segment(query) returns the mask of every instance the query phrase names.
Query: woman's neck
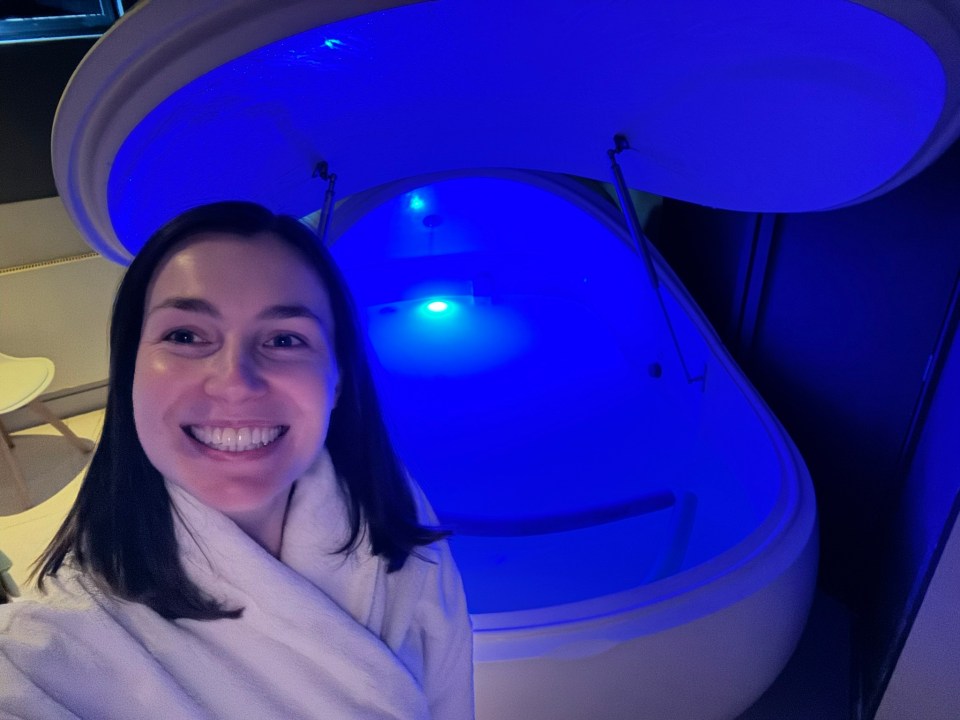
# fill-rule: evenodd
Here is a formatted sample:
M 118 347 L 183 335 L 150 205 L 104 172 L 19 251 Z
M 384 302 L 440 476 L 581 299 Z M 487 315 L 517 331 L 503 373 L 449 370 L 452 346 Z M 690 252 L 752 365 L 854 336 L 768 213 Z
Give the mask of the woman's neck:
M 279 558 L 283 535 L 283 530 L 290 502 L 295 485 L 290 488 L 289 492 L 279 494 L 271 503 L 266 506 L 250 512 L 231 512 L 226 514 L 247 534 L 273 556 Z

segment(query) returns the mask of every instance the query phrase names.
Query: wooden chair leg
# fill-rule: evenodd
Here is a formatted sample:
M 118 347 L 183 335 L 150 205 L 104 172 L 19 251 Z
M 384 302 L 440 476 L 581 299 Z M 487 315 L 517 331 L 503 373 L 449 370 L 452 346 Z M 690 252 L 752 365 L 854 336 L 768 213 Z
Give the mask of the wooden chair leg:
M 35 399 L 27 405 L 55 428 L 73 445 L 85 453 L 92 451 L 95 447 L 95 443 L 88 439 L 78 437 L 67 425 L 39 400 Z
M 8 448 L 12 449 L 14 446 L 11 436 L 0 419 L 0 435 L 2 435 L 2 441 L 6 444 Z
M 4 458 L 11 471 L 17 493 L 23 506 L 24 511 L 33 505 L 30 499 L 28 489 L 18 466 L 10 448 L 4 442 L 0 444 L 0 453 Z

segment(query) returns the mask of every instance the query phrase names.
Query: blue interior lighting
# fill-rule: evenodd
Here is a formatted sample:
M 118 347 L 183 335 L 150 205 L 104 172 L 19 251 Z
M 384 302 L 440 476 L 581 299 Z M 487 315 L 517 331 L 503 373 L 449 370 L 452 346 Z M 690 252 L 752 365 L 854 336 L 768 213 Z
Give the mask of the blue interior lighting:
M 117 73 L 116 104 L 95 117 L 119 115 L 76 146 L 92 168 L 110 164 L 108 192 L 75 190 L 98 208 L 105 203 L 113 233 L 132 255 L 171 216 L 204 202 L 233 198 L 256 200 L 275 210 L 302 217 L 319 203 L 310 158 L 323 158 L 342 176 L 337 191 L 348 196 L 399 178 L 474 167 L 512 167 L 610 180 L 605 154 L 614 128 L 626 133 L 637 146 L 623 159 L 627 179 L 656 194 L 727 209 L 775 212 L 818 210 L 859 199 L 902 171 L 933 136 L 945 106 L 947 79 L 936 53 L 918 36 L 886 15 L 844 0 L 777 3 L 743 0 L 720 3 L 595 3 L 576 15 L 576 33 L 566 12 L 543 15 L 543 4 L 487 0 L 417 4 L 333 22 L 265 45 L 188 81 L 190 60 L 168 82 L 180 90 L 151 84 L 141 100 L 119 101 L 135 73 Z M 584 53 L 572 52 L 562 38 L 614 38 Z M 618 80 L 633 75 L 642 92 L 623 92 Z M 429 189 L 416 190 L 430 213 L 437 208 Z M 144 63 L 168 61 L 160 50 Z M 134 129 L 128 125 L 155 103 Z M 126 134 L 121 149 L 114 151 L 115 139 Z M 76 108 L 79 129 L 87 112 Z M 255 137 L 257 152 L 244 152 Z M 457 217 L 443 208 L 448 224 Z M 647 43 L 639 59 L 636 43 Z

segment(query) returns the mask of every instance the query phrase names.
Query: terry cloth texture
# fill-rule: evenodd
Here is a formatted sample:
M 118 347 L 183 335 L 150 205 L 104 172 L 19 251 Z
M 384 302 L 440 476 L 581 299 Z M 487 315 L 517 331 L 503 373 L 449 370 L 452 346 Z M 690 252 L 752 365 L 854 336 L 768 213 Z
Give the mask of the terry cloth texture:
M 385 561 L 371 554 L 368 542 L 347 556 L 334 552 L 348 536 L 346 502 L 326 452 L 295 487 L 286 519 L 279 560 L 265 551 L 228 518 L 169 482 L 182 561 L 193 582 L 230 608 L 244 607 L 242 618 L 211 621 L 165 620 L 145 605 L 115 599 L 99 590 L 91 578 L 68 566 L 47 582 L 48 594 L 0 606 L 0 718 L 93 719 L 307 718 L 464 720 L 473 717 L 472 635 L 460 578 L 445 541 L 422 548 L 398 571 L 387 575 Z M 421 493 L 414 487 L 424 523 L 436 521 Z

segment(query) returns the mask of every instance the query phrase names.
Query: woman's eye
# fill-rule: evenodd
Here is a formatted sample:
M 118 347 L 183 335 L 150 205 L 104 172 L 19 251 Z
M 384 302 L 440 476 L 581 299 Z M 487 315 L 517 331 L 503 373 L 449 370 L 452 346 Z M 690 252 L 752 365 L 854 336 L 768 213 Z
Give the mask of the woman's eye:
M 177 344 L 193 344 L 198 342 L 198 336 L 193 332 L 188 330 L 178 329 L 172 331 L 165 336 L 163 340 Z
M 305 345 L 305 342 L 298 336 L 290 334 L 282 334 L 271 337 L 266 343 L 269 347 L 278 348 L 284 348 L 295 347 Z

